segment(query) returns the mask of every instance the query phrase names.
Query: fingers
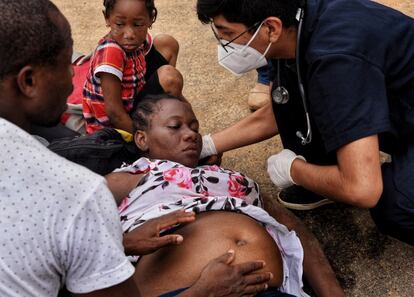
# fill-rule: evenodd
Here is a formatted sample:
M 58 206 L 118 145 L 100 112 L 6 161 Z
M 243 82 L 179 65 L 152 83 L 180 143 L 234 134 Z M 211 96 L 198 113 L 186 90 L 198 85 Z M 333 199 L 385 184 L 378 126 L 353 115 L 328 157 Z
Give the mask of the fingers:
M 156 248 L 159 248 L 170 245 L 177 245 L 182 243 L 184 239 L 183 236 L 174 234 L 170 234 L 172 235 L 167 235 L 156 238 L 153 238 L 153 242 L 154 242 Z
M 259 284 L 251 285 L 247 286 L 243 291 L 243 296 L 255 296 L 257 293 L 265 291 L 268 287 L 267 283 L 261 283 L 263 284 Z
M 187 212 L 183 210 L 178 210 L 158 218 L 159 224 L 159 230 L 169 229 L 168 228 L 177 224 L 181 224 L 193 222 L 195 219 L 195 213 L 193 212 Z
M 184 239 L 181 235 L 168 235 L 160 237 L 156 237 L 143 241 L 141 241 L 138 250 L 140 255 L 144 255 L 152 253 L 163 247 L 169 246 L 172 245 L 177 245 L 182 243 Z
M 245 276 L 244 279 L 243 283 L 246 285 L 243 289 L 243 291 L 242 295 L 245 296 L 253 296 L 260 292 L 265 291 L 268 287 L 268 282 L 273 278 L 273 274 L 269 272 L 264 272 L 262 273 L 256 273 L 250 274 Z
M 228 252 L 220 256 L 213 260 L 214 261 L 218 261 L 216 262 L 223 263 L 228 265 L 230 264 L 234 261 L 235 257 L 235 253 L 234 250 L 229 250 Z
M 273 278 L 273 274 L 270 272 L 265 272 L 261 273 L 257 273 L 249 274 L 244 277 L 244 282 L 249 285 L 255 285 L 267 283 L 269 281 Z
M 248 274 L 263 268 L 265 266 L 265 262 L 263 261 L 256 261 L 254 262 L 249 262 L 243 263 L 236 265 L 241 273 L 244 274 Z

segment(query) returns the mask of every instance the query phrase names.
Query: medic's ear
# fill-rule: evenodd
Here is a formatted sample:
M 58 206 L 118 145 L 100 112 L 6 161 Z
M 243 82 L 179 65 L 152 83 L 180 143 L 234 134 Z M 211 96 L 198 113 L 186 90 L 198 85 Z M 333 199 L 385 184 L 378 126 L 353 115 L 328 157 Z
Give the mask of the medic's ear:
M 147 138 L 147 134 L 145 131 L 141 130 L 137 130 L 137 131 L 134 136 L 134 139 L 135 143 L 140 150 L 144 152 L 147 152 L 149 148 L 148 147 Z
M 264 22 L 263 24 L 268 28 L 268 32 L 269 40 L 270 42 L 274 43 L 278 41 L 282 33 L 283 25 L 281 19 L 277 17 L 268 17 Z

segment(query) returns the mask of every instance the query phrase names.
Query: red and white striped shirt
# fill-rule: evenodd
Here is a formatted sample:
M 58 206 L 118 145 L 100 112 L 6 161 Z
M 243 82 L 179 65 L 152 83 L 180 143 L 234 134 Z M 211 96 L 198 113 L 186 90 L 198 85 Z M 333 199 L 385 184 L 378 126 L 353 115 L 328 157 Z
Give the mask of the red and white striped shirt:
M 131 111 L 135 97 L 141 91 L 145 84 L 146 62 L 145 63 L 144 49 L 141 48 L 135 52 L 129 53 L 125 52 L 119 44 L 115 41 L 107 36 L 100 40 L 92 58 L 90 67 L 83 90 L 83 112 L 86 123 L 86 132 L 90 134 L 104 127 L 113 127 L 105 111 L 104 95 L 102 91 L 101 82 L 99 76 L 100 73 L 109 73 L 118 77 L 121 82 L 121 97 L 124 109 L 127 113 Z

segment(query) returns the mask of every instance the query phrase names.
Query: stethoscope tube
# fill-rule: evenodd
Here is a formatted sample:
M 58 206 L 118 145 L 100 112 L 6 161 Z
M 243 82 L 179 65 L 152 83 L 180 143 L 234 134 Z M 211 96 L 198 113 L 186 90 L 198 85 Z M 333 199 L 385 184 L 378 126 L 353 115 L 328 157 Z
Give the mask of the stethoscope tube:
M 310 116 L 308 110 L 305 90 L 300 69 L 300 64 L 301 60 L 300 56 L 300 43 L 303 25 L 304 13 L 304 8 L 299 8 L 297 17 L 299 18 L 299 22 L 297 35 L 296 52 L 296 65 L 298 80 L 298 85 L 301 96 L 304 109 L 306 118 L 307 125 L 307 129 L 306 138 L 301 131 L 296 131 L 296 136 L 301 139 L 301 144 L 304 145 L 309 144 L 312 140 L 312 133 L 310 120 Z
M 297 74 L 299 91 L 301 96 L 302 102 L 304 108 L 307 126 L 306 138 L 301 131 L 296 131 L 296 136 L 301 139 L 301 144 L 304 145 L 309 144 L 312 140 L 312 133 L 310 120 L 310 116 L 308 110 L 305 90 L 301 73 L 300 68 L 300 64 L 301 60 L 300 55 L 300 39 L 302 33 L 304 14 L 304 8 L 299 8 L 297 13 L 296 18 L 299 22 L 298 26 L 296 48 L 296 70 Z M 281 104 L 287 103 L 289 99 L 289 92 L 281 85 L 280 78 L 280 60 L 278 60 L 277 70 L 277 74 L 278 78 L 277 81 L 278 85 L 275 90 L 272 94 L 273 99 L 276 103 Z

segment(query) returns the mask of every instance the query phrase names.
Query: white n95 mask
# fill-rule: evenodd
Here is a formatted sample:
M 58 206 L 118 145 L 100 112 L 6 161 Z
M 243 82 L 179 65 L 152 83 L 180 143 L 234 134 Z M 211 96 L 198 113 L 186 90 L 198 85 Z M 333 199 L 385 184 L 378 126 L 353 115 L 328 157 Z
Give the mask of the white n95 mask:
M 268 46 L 264 53 L 262 54 L 255 49 L 249 46 L 254 39 L 257 35 L 263 23 L 258 27 L 258 28 L 252 37 L 246 45 L 242 45 L 234 43 L 231 43 L 224 48 L 220 43 L 218 46 L 218 63 L 225 68 L 234 74 L 238 76 L 246 73 L 250 71 L 264 66 L 268 63 L 265 57 L 270 48 L 271 44 L 270 42 Z M 221 44 L 225 44 L 228 42 L 225 40 L 220 40 Z

